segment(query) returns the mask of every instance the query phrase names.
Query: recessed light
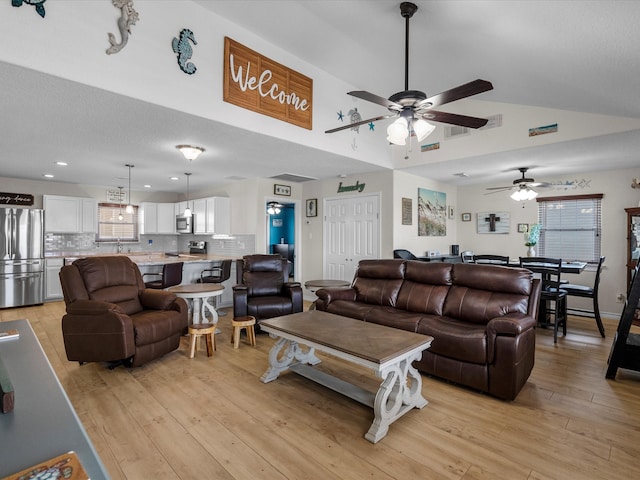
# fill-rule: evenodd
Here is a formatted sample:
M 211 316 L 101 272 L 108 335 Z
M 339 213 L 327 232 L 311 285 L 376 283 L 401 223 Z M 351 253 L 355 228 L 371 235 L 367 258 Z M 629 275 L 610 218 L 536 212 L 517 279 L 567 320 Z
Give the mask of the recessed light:
M 62 161 L 58 161 L 57 160 L 56 165 L 61 166 L 66 166 L 69 164 L 66 162 Z
M 179 178 L 177 177 L 170 177 L 170 180 L 175 181 L 179 180 Z
M 44 174 L 43 176 L 47 178 L 54 178 L 54 175 L 52 174 Z
M 149 184 L 145 184 L 144 186 L 143 184 L 144 188 L 149 188 L 153 187 Z

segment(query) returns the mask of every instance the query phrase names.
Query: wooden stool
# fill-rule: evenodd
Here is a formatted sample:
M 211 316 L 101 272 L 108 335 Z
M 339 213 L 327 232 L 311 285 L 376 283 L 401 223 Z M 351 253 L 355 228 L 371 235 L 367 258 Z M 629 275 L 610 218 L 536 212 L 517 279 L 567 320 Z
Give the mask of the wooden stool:
M 252 347 L 256 345 L 255 333 L 254 328 L 256 321 L 255 317 L 251 316 L 244 317 L 239 317 L 232 319 L 233 332 L 231 341 L 234 345 L 234 349 L 239 349 L 240 334 L 242 329 L 245 328 L 247 335 L 247 340 Z
M 211 323 L 201 323 L 189 325 L 188 332 L 190 336 L 190 349 L 189 358 L 194 358 L 196 349 L 196 343 L 198 338 L 203 336 L 206 343 L 207 356 L 212 356 L 215 349 L 216 351 L 215 334 L 216 325 Z

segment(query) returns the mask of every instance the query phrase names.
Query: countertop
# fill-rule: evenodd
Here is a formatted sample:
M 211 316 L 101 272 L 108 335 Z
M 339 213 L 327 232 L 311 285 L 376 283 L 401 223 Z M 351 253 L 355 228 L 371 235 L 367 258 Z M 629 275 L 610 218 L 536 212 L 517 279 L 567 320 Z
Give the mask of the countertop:
M 169 263 L 183 262 L 185 263 L 208 262 L 220 261 L 228 259 L 236 260 L 238 258 L 223 255 L 213 254 L 193 254 L 187 253 L 167 254 L 160 252 L 148 252 L 112 253 L 105 253 L 93 251 L 89 252 L 47 252 L 44 258 L 64 258 L 66 265 L 77 259 L 92 256 L 127 256 L 138 265 L 163 265 Z

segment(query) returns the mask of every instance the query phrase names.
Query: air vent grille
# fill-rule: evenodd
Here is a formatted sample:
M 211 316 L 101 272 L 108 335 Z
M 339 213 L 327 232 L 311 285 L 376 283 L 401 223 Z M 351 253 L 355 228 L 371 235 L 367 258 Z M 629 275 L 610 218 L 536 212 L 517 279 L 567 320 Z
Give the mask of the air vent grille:
M 466 127 L 451 125 L 447 125 L 444 129 L 444 138 L 447 139 L 455 138 L 470 135 L 473 130 Z M 502 114 L 498 114 L 487 117 L 488 123 L 483 127 L 477 130 L 484 130 L 501 127 L 502 125 Z
M 294 174 L 286 173 L 281 174 L 269 177 L 270 178 L 279 180 L 283 181 L 300 183 L 314 180 L 318 180 L 316 178 L 303 176 Z

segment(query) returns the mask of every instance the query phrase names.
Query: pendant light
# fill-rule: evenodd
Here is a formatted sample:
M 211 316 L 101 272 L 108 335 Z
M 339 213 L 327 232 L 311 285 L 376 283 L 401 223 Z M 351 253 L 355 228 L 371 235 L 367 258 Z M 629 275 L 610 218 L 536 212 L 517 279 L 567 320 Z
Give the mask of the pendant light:
M 187 178 L 187 194 L 186 199 L 187 197 L 187 203 L 183 216 L 186 217 L 190 217 L 192 216 L 192 212 L 190 208 L 189 207 L 189 178 L 191 175 L 191 173 L 185 173 L 185 174 Z
M 128 180 L 129 180 L 128 201 L 128 203 L 124 211 L 128 214 L 133 214 L 134 212 L 134 208 L 131 202 L 131 169 L 135 167 L 135 165 L 131 164 L 126 164 L 129 170 Z
M 120 186 L 118 187 L 119 191 L 119 212 L 118 219 L 119 221 L 123 221 L 124 217 L 122 211 L 122 203 L 123 187 Z
M 189 145 L 183 145 L 177 145 L 176 147 L 183 155 L 187 160 L 192 161 L 196 159 L 199 155 L 205 151 L 205 149 L 201 147 Z

